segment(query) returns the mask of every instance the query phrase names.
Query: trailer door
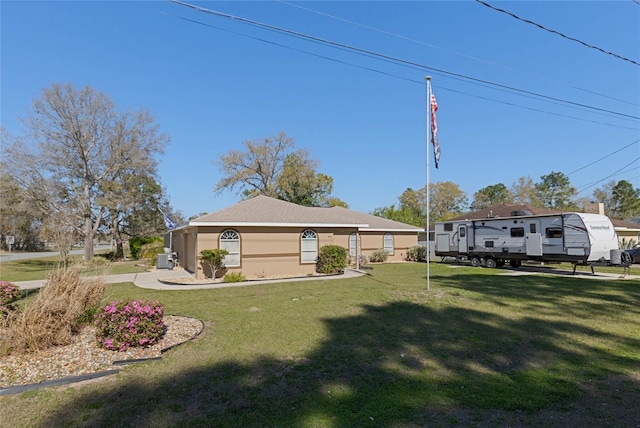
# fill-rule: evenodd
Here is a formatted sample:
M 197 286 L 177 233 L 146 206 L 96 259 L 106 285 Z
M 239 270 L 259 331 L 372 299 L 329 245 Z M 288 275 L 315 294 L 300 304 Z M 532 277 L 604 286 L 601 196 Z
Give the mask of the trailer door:
M 468 252 L 467 226 L 465 225 L 459 225 L 458 232 L 458 238 L 459 236 L 458 245 L 458 252 L 461 254 L 467 254 Z
M 539 220 L 527 220 L 525 227 L 526 254 L 529 256 L 542 256 L 542 239 Z

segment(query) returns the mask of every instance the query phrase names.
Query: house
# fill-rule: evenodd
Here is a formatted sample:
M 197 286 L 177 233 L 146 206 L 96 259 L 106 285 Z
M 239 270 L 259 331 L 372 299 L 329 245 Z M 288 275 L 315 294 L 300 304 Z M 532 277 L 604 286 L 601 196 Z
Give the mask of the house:
M 418 233 L 425 229 L 340 207 L 327 208 L 302 206 L 261 195 L 241 202 L 228 208 L 199 217 L 172 231 L 172 251 L 177 253 L 181 266 L 199 278 L 204 278 L 210 275 L 206 267 L 201 263 L 200 252 L 205 249 L 226 249 L 229 253 L 225 258 L 225 272 L 240 272 L 248 278 L 256 278 L 289 275 L 309 275 L 315 273 L 315 264 L 318 250 L 325 245 L 338 245 L 344 247 L 352 260 L 358 260 L 360 254 L 368 256 L 375 250 L 383 249 L 387 251 L 389 261 L 401 261 L 405 259 L 409 248 L 418 245 Z

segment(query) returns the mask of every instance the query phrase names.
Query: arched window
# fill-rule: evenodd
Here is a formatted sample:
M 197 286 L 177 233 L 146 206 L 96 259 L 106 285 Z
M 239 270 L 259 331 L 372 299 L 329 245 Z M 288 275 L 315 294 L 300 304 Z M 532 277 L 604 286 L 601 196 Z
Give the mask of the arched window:
M 349 254 L 351 257 L 355 257 L 357 252 L 357 234 L 355 233 L 351 233 L 349 239 Z
M 226 230 L 221 233 L 220 238 L 220 249 L 225 249 L 230 253 L 225 256 L 224 261 L 225 266 L 230 267 L 235 267 L 240 266 L 240 236 L 236 231 L 232 230 Z
M 394 238 L 392 234 L 390 233 L 385 233 L 384 238 L 384 250 L 390 255 L 394 253 Z
M 315 263 L 317 258 L 318 248 L 318 243 L 317 234 L 312 230 L 305 230 L 301 236 L 301 263 Z

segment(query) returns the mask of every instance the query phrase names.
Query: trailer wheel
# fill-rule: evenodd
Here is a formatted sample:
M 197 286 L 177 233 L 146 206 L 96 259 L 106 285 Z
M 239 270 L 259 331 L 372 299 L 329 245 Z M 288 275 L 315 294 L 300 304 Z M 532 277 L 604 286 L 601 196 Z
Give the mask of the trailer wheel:
M 521 261 L 519 260 L 510 260 L 510 262 L 509 263 L 512 268 L 517 268 L 521 266 Z
M 491 257 L 487 257 L 485 260 L 485 266 L 488 268 L 496 268 L 497 264 L 495 259 Z
M 504 266 L 506 262 L 504 259 L 496 259 L 496 264 L 498 268 L 500 268 Z
M 476 256 L 472 256 L 470 259 L 471 266 L 474 267 L 479 267 L 481 263 L 480 258 Z

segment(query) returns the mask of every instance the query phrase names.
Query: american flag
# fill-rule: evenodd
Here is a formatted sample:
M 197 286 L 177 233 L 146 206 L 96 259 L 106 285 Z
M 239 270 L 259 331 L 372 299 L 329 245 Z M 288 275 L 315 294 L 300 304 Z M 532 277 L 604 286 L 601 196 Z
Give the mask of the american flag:
M 434 94 L 431 92 L 430 100 L 431 122 L 431 141 L 434 147 L 434 151 L 435 167 L 438 168 L 439 161 L 440 157 L 440 146 L 437 138 L 437 134 L 438 130 L 437 127 L 436 112 L 438 109 L 438 105 Z

